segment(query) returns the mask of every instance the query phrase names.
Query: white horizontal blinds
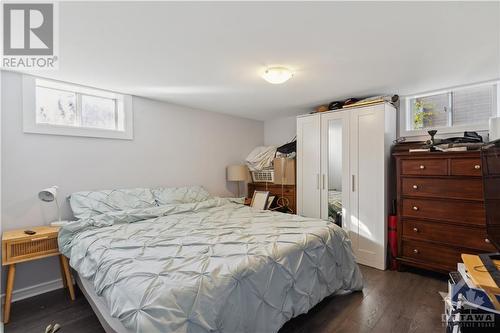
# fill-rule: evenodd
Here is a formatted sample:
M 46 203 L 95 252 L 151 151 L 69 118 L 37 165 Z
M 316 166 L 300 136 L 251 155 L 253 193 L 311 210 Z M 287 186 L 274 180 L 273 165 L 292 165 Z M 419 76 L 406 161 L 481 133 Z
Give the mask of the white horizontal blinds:
M 85 95 L 81 95 L 81 119 L 83 127 L 107 129 L 116 130 L 117 128 L 116 100 L 107 98 Z
M 453 108 L 452 125 L 467 125 L 479 123 L 482 123 L 488 120 L 492 115 L 494 107 L 494 85 L 486 85 L 484 86 L 480 86 L 457 90 L 452 93 Z
M 77 98 L 75 92 L 66 91 L 43 87 L 36 87 L 36 122 L 40 124 L 48 124 L 68 126 L 78 126 L 77 121 Z

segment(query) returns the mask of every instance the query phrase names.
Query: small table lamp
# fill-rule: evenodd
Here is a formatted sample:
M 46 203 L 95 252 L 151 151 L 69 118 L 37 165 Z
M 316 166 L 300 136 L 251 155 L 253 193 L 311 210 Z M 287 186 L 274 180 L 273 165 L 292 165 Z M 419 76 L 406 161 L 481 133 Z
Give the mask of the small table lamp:
M 57 186 L 53 186 L 48 188 L 41 190 L 38 194 L 39 199 L 44 202 L 50 202 L 55 201 L 57 209 L 58 217 L 58 221 L 56 222 L 50 222 L 51 226 L 61 226 L 68 223 L 68 221 L 61 221 L 61 212 L 59 204 L 57 198 L 57 191 L 58 187 Z
M 245 181 L 247 180 L 248 176 L 248 169 L 246 165 L 231 165 L 227 167 L 227 180 L 229 181 L 233 181 L 237 182 L 238 188 L 238 198 L 240 195 L 240 182 Z

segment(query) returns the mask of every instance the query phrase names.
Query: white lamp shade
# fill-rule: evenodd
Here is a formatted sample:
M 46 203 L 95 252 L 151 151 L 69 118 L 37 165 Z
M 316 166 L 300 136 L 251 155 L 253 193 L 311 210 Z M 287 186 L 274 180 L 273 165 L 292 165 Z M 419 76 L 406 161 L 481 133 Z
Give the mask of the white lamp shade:
M 489 140 L 492 141 L 499 139 L 500 139 L 500 117 L 491 117 L 489 121 Z
M 246 165 L 231 165 L 227 167 L 227 180 L 230 181 L 243 181 L 247 180 L 248 173 L 248 169 Z
M 57 197 L 57 186 L 53 186 L 48 188 L 47 188 L 40 191 L 38 195 L 39 199 L 42 201 L 46 202 L 50 202 L 54 201 Z

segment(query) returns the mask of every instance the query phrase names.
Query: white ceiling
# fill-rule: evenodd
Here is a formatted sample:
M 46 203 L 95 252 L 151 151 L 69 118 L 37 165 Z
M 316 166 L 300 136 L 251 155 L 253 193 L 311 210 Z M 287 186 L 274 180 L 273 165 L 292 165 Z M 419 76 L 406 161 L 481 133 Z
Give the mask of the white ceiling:
M 39 73 L 44 76 L 161 100 L 177 104 L 261 120 L 307 112 L 319 104 L 346 97 L 396 93 L 402 95 L 451 86 L 500 78 L 500 2 L 479 3 L 449 2 L 420 3 L 398 2 L 262 3 L 225 2 L 221 3 L 141 3 L 137 2 L 83 3 L 60 3 L 60 71 Z M 265 65 L 289 65 L 296 70 L 296 76 L 283 85 L 271 85 L 260 78 L 259 72 Z

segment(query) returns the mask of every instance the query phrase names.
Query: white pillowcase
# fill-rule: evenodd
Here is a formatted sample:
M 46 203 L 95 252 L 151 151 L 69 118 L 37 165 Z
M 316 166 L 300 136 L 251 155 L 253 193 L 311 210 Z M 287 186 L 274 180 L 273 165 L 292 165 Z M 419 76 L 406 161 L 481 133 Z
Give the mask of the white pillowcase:
M 85 191 L 73 193 L 70 197 L 70 203 L 74 216 L 79 219 L 86 218 L 97 215 L 110 212 L 131 209 L 144 208 L 148 208 L 156 206 L 156 201 L 150 188 L 135 188 L 133 189 L 119 189 L 95 191 Z
M 210 193 L 200 186 L 186 186 L 188 187 L 166 188 L 157 188 L 151 189 L 154 197 L 159 205 L 171 204 L 180 203 L 189 203 L 205 201 L 211 197 Z

